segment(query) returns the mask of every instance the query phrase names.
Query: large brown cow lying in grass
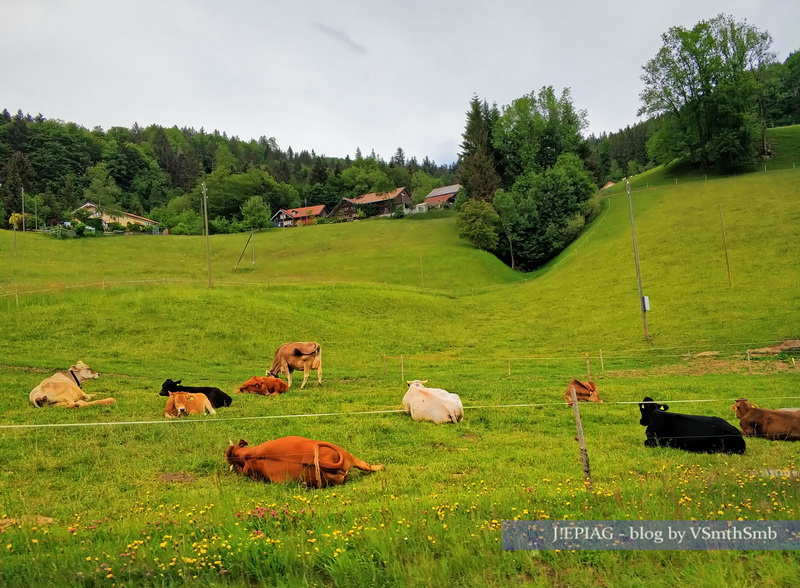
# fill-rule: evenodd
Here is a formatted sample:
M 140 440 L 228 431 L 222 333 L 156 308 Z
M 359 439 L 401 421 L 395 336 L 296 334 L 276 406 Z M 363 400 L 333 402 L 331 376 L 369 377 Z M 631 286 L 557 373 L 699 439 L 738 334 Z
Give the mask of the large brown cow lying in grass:
M 317 370 L 318 385 L 322 385 L 322 369 L 321 346 L 315 342 L 293 342 L 281 345 L 276 352 L 272 365 L 266 372 L 266 376 L 278 377 L 280 373 L 286 373 L 289 387 L 292 383 L 292 372 L 296 370 L 305 372 L 301 389 L 305 386 L 308 379 L 310 370 Z
M 384 470 L 384 465 L 371 465 L 359 459 L 335 444 L 313 440 L 297 436 L 289 436 L 266 442 L 254 447 L 248 447 L 248 443 L 243 439 L 235 446 L 231 440 L 225 454 L 232 471 L 260 480 L 276 483 L 294 481 L 300 481 L 311 487 L 319 488 L 343 484 L 350 469 L 354 467 L 363 471 L 372 472 Z
M 738 398 L 730 408 L 735 412 L 736 417 L 740 419 L 740 427 L 744 435 L 760 437 L 772 440 L 783 440 L 800 441 L 800 412 L 794 411 L 761 409 L 744 398 Z
M 169 396 L 165 408 L 164 416 L 167 418 L 177 418 L 194 414 L 215 414 L 215 411 L 210 401 L 206 395 L 202 393 L 178 392 L 169 392 Z
M 91 401 L 92 396 L 85 394 L 81 388 L 82 381 L 99 378 L 99 373 L 92 369 L 81 361 L 78 361 L 76 365 L 71 366 L 69 370 L 59 372 L 44 380 L 31 391 L 29 397 L 31 403 L 36 407 L 49 406 L 63 406 L 71 408 L 77 408 L 92 405 L 110 405 L 117 401 L 113 398 L 108 398 Z

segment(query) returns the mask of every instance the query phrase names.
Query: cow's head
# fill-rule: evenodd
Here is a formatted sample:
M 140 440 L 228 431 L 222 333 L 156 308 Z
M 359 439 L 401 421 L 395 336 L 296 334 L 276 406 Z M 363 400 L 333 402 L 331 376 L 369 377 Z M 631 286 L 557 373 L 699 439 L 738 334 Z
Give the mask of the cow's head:
M 246 392 L 255 393 L 261 393 L 266 388 L 265 384 L 261 377 L 252 377 L 244 383 L 238 388 L 238 393 Z
M 425 384 L 427 384 L 428 380 L 415 380 L 411 381 L 407 381 L 408 386 L 413 386 L 424 387 Z
M 660 411 L 667 411 L 669 407 L 665 404 L 659 404 L 649 397 L 645 397 L 641 403 L 639 403 L 639 407 L 641 414 L 640 425 L 647 426 L 651 423 L 652 413 Z
M 181 384 L 182 380 L 174 381 L 168 379 L 162 384 L 162 388 L 158 395 L 164 396 L 168 396 L 170 392 L 174 392 L 177 391 L 176 387 Z
M 244 466 L 244 459 L 238 454 L 238 450 L 247 446 L 249 444 L 244 439 L 240 439 L 239 443 L 235 445 L 232 440 L 229 440 L 229 445 L 226 449 L 225 455 L 230 467 L 230 471 L 235 471 L 240 474 L 243 472 Z
M 267 377 L 275 377 L 275 378 L 279 377 L 280 370 L 274 370 L 276 371 L 270 370 L 268 369 L 265 373 L 266 378 Z
M 79 381 L 84 381 L 90 379 L 96 379 L 99 377 L 99 373 L 91 368 L 82 361 L 78 361 L 75 365 L 71 366 L 70 370 L 75 376 Z
M 189 406 L 194 400 L 194 395 L 186 392 L 168 392 L 171 399 L 172 397 L 174 411 L 178 417 L 189 415 Z
M 757 408 L 756 404 L 753 404 L 748 400 L 744 398 L 738 398 L 735 402 L 730 408 L 735 412 L 736 417 L 740 419 L 744 417 L 752 408 Z

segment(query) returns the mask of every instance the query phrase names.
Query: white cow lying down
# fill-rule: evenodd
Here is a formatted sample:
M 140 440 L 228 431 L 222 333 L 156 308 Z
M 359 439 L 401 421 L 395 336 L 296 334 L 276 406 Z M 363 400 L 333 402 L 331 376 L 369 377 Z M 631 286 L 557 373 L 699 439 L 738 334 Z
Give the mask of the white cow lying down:
M 452 422 L 457 423 L 463 419 L 463 405 L 458 395 L 439 388 L 428 388 L 424 386 L 428 381 L 415 380 L 408 381 L 409 387 L 403 399 L 403 404 L 406 412 L 410 414 L 412 419 L 416 421 L 429 421 L 439 424 Z

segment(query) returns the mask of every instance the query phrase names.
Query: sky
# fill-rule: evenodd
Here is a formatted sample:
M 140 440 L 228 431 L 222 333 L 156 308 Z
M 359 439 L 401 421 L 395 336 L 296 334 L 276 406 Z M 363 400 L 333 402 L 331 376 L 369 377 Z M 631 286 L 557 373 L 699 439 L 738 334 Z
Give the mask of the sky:
M 637 122 L 642 67 L 662 46 L 661 35 L 674 25 L 688 28 L 724 12 L 770 33 L 779 62 L 800 48 L 800 0 L 672 0 L 668 2 L 561 0 L 446 0 L 442 1 L 320 0 L 0 0 L 0 108 L 77 123 L 87 128 L 157 124 L 224 132 L 244 140 L 273 137 L 281 149 L 306 150 L 336 158 L 374 152 L 388 162 L 400 146 L 406 155 L 446 164 L 456 162 L 472 95 L 502 107 L 547 85 L 559 92 L 568 87 L 575 107 L 587 111 L 588 133 L 614 132 Z

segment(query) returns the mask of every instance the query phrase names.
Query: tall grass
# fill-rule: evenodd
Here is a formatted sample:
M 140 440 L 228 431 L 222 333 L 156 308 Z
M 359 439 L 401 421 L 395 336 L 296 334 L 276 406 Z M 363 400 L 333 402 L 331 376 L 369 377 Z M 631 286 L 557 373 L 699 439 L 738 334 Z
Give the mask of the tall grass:
M 0 233 L 0 336 L 0 456 L 0 582 L 3 586 L 338 585 L 536 585 L 559 586 L 790 585 L 800 574 L 797 552 L 503 552 L 499 545 L 502 519 L 637 520 L 796 519 L 799 494 L 796 444 L 750 439 L 744 456 L 697 455 L 645 447 L 635 403 L 646 395 L 672 403 L 672 410 L 717 415 L 736 423 L 728 407 L 737 396 L 749 397 L 769 408 L 797 404 L 798 365 L 772 357 L 747 363 L 746 349 L 757 344 L 798 337 L 798 175 L 788 170 L 635 192 L 633 199 L 645 293 L 651 297 L 650 342 L 643 339 L 636 287 L 627 202 L 623 193 L 606 199 L 604 212 L 563 255 L 534 275 L 520 275 L 457 240 L 452 218 L 363 222 L 256 233 L 256 268 L 233 270 L 247 235 L 211 237 L 213 288 L 206 288 L 205 243 L 200 237 L 128 237 L 62 242 L 20 234 Z M 295 485 L 267 485 L 229 473 L 222 455 L 229 439 L 257 443 L 288 434 L 337 442 L 364 460 L 388 467 L 370 476 L 355 473 L 344 487 L 310 491 Z M 232 393 L 246 378 L 262 374 L 279 343 L 313 339 L 323 343 L 324 382 L 274 399 Z M 34 409 L 26 395 L 40 380 L 80 359 L 102 372 L 101 379 L 85 383 L 86 392 L 118 399 L 115 406 L 76 410 Z M 415 422 L 401 412 L 359 413 L 399 409 L 407 378 L 421 378 L 460 394 L 467 408 L 464 422 L 449 427 Z M 167 423 L 158 391 L 164 378 L 220 387 L 234 395 L 234 404 L 212 416 Z M 586 376 L 586 354 L 605 403 L 581 406 L 594 482 L 590 491 L 583 483 L 571 411 L 560 404 L 568 380 Z M 732 280 L 729 287 L 719 212 L 725 221 Z

